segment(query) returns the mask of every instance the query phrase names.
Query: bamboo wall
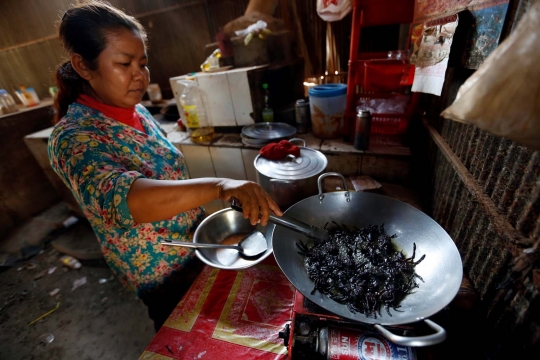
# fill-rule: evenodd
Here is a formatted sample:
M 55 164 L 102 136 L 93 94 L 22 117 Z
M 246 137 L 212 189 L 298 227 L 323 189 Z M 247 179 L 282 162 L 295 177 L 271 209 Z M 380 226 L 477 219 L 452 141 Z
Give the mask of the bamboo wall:
M 199 66 L 205 59 L 204 49 L 207 44 L 215 42 L 215 35 L 225 24 L 243 15 L 250 0 L 110 0 L 111 4 L 124 10 L 139 19 L 149 34 L 149 63 L 151 74 L 151 82 L 159 83 L 166 96 L 172 96 L 168 80 L 171 77 L 200 70 Z M 20 84 L 35 88 L 41 98 L 48 97 L 48 87 L 54 85 L 54 74 L 56 66 L 64 59 L 65 55 L 58 42 L 56 24 L 70 4 L 77 1 L 63 0 L 4 0 L 0 5 L 0 65 L 0 88 L 4 88 L 13 94 Z M 295 1 L 291 0 L 281 0 L 273 16 L 285 19 L 287 27 L 297 33 L 298 25 L 302 30 L 312 72 L 319 75 L 325 71 L 325 41 L 326 25 L 316 13 L 316 2 L 308 0 Z M 346 68 L 350 27 L 350 16 L 337 26 L 338 48 L 344 55 L 342 62 Z
M 502 137 L 492 135 L 473 126 L 443 119 L 438 114 L 453 102 L 460 86 L 474 71 L 451 65 L 447 70 L 444 88 L 441 97 L 423 94 L 422 100 L 425 116 L 415 129 L 417 137 L 411 146 L 417 163 L 413 165 L 419 187 L 423 189 L 432 216 L 454 239 L 462 258 L 464 270 L 472 282 L 482 301 L 485 325 L 477 335 L 478 347 L 483 349 L 486 359 L 530 358 L 536 357 L 540 348 L 540 295 L 540 263 L 539 259 L 540 229 L 540 152 L 529 149 Z M 514 1 L 511 5 L 503 33 L 503 38 L 509 34 L 530 5 L 530 1 Z

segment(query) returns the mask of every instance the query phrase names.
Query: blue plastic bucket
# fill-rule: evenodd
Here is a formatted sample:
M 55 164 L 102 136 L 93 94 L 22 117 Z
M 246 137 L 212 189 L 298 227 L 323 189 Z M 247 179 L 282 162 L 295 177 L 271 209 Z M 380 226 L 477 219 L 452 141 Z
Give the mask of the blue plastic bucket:
M 314 86 L 308 91 L 310 105 L 312 132 L 315 137 L 323 139 L 332 139 L 340 137 L 343 124 L 343 117 L 346 105 L 347 84 L 331 83 Z

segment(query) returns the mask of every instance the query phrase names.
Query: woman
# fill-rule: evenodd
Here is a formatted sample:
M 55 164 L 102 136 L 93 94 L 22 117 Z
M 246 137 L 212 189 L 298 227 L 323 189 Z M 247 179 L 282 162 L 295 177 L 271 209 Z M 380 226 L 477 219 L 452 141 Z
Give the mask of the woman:
M 189 179 L 183 156 L 167 139 L 149 112 L 139 104 L 149 83 L 149 76 L 145 30 L 136 19 L 103 2 L 86 2 L 65 12 L 59 26 L 59 37 L 70 59 L 59 66 L 56 76 L 58 92 L 55 98 L 56 124 L 49 140 L 49 157 L 53 168 L 71 190 L 83 210 L 99 240 L 106 261 L 114 273 L 145 302 L 158 330 L 192 282 L 201 265 L 191 249 L 159 245 L 161 240 L 191 241 L 194 231 L 205 215 L 201 206 L 217 198 L 228 202 L 234 196 L 243 204 L 244 218 L 249 218 L 251 223 L 266 225 L 271 211 L 281 217 L 280 208 L 259 185 L 253 182 L 219 178 Z

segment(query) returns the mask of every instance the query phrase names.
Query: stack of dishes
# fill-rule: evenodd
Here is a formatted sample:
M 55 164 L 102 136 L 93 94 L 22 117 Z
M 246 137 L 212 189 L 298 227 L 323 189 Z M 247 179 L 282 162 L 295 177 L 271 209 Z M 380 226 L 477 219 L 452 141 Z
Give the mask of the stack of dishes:
M 243 127 L 241 135 L 243 144 L 263 148 L 261 147 L 273 142 L 278 142 L 283 139 L 293 136 L 296 132 L 296 128 L 286 123 L 272 122 L 263 122 Z

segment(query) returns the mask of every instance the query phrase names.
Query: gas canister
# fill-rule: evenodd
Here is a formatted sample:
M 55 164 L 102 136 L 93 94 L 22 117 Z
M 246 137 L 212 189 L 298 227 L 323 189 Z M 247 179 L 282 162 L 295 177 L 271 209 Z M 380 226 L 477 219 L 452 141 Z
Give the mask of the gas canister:
M 329 327 L 321 328 L 319 332 L 318 350 L 319 354 L 325 356 L 327 360 L 371 360 L 375 359 L 380 360 L 416 360 L 416 354 L 413 348 L 394 344 L 377 333 L 356 329 Z

